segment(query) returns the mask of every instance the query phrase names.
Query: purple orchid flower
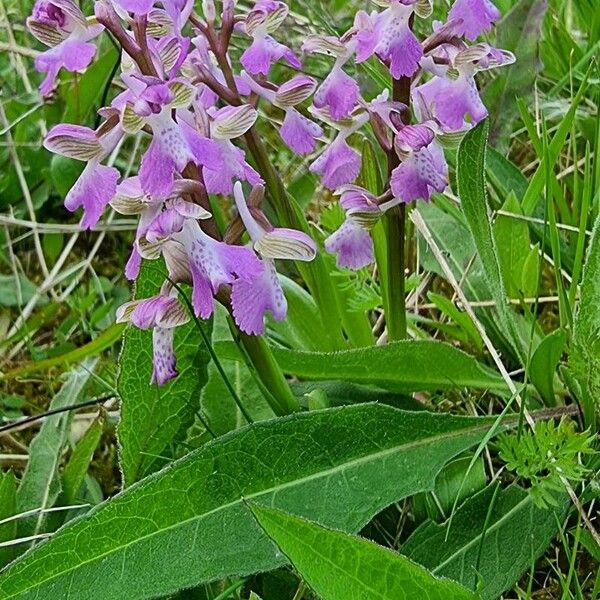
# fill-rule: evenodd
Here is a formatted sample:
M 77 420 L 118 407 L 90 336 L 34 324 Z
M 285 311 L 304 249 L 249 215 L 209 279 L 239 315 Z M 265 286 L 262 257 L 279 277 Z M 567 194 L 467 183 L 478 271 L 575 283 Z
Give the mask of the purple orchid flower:
M 381 61 L 389 65 L 391 75 L 396 79 L 412 76 L 418 70 L 419 62 L 423 55 L 423 49 L 419 41 L 412 31 L 408 21 L 417 8 L 418 13 L 422 14 L 423 3 L 416 0 L 376 0 L 377 4 L 385 8 L 383 12 L 370 15 L 361 10 L 356 14 L 354 27 L 349 33 L 355 35 L 357 64 L 363 62 L 375 53 Z
M 442 58 L 449 61 L 451 65 L 436 64 L 431 56 L 422 60 L 422 67 L 430 72 L 435 76 L 425 83 L 413 89 L 413 96 L 417 110 L 421 117 L 431 115 L 439 122 L 444 132 L 448 133 L 466 130 L 474 126 L 486 117 L 488 112 L 480 97 L 474 78 L 475 72 L 510 64 L 515 60 L 511 53 L 493 48 L 485 43 L 461 50 L 448 45 L 440 49 L 443 54 Z
M 204 180 L 208 193 L 215 194 L 229 195 L 233 192 L 233 180 L 247 181 L 252 185 L 256 185 L 262 182 L 261 176 L 246 162 L 244 152 L 230 141 L 245 134 L 256 121 L 257 112 L 250 104 L 236 107 L 225 107 L 218 110 L 212 109 L 208 111 L 212 119 L 210 126 L 212 140 L 218 149 L 216 165 L 206 165 L 204 172 Z
M 350 121 L 338 123 L 331 122 L 331 125 L 338 129 L 337 136 L 324 150 L 320 156 L 309 166 L 310 171 L 320 175 L 323 185 L 332 190 L 353 182 L 359 174 L 362 162 L 360 154 L 348 145 L 347 138 L 363 126 L 368 121 L 369 117 L 367 113 L 363 113 Z M 325 121 L 329 120 L 328 115 L 323 111 L 314 110 L 310 111 Z
M 395 168 L 391 175 L 390 184 L 395 201 L 405 203 L 420 199 L 428 201 L 434 191 L 441 192 L 448 186 L 448 169 L 442 149 L 436 142 L 432 124 L 424 123 L 413 125 L 407 125 L 396 135 L 395 146 L 396 150 L 402 161 L 399 166 Z M 389 205 L 382 205 L 382 209 L 388 209 L 394 201 Z
M 449 12 L 449 19 L 459 21 L 455 28 L 456 32 L 459 36 L 464 36 L 472 42 L 484 32 L 490 31 L 492 24 L 501 17 L 501 13 L 493 3 L 489 0 L 456 0 Z
M 171 196 L 165 200 L 152 198 L 143 190 L 140 178 L 135 176 L 126 179 L 118 185 L 115 197 L 110 202 L 113 209 L 124 215 L 139 215 L 139 220 L 133 247 L 125 268 L 125 275 L 127 279 L 134 280 L 138 277 L 142 258 L 157 258 L 160 254 L 159 250 L 161 217 L 164 213 L 163 209 L 175 211 L 181 218 L 179 229 L 183 226 L 183 217 L 202 219 L 210 218 L 210 213 L 198 205 L 183 201 L 183 195 L 195 192 L 201 184 L 193 180 L 179 179 L 175 181 Z M 163 244 L 161 250 L 169 267 L 170 262 L 167 258 L 170 254 Z M 149 245 L 154 246 L 154 250 L 149 249 Z M 173 279 L 181 280 L 178 276 Z
M 175 79 L 164 81 L 158 78 L 126 73 L 122 77 L 129 88 L 112 103 L 121 110 L 123 127 L 129 134 L 137 131 L 145 125 L 149 125 L 153 132 L 152 140 L 142 159 L 139 174 L 144 191 L 155 198 L 165 198 L 171 193 L 176 173 L 181 173 L 189 163 L 209 168 L 218 169 L 223 160 L 218 144 L 199 133 L 193 118 L 186 108 L 191 102 L 194 94 L 193 88 L 182 79 Z M 171 114 L 176 109 L 175 120 Z
M 27 20 L 27 26 L 33 35 L 50 49 L 38 55 L 35 60 L 35 67 L 37 71 L 46 73 L 46 77 L 40 86 L 40 94 L 45 95 L 50 93 L 55 85 L 56 79 L 61 68 L 72 72 L 85 70 L 91 63 L 96 51 L 96 46 L 89 42 L 103 31 L 103 26 L 89 24 L 79 7 L 71 0 L 37 0 L 34 5 L 32 14 Z
M 295 107 L 309 98 L 313 93 L 317 84 L 313 78 L 303 75 L 298 75 L 283 84 L 275 91 L 264 87 L 260 85 L 246 73 L 242 72 L 241 76 L 247 83 L 251 90 L 264 98 L 274 105 L 285 111 L 285 117 L 279 132 L 286 145 L 295 152 L 302 155 L 312 153 L 316 147 L 316 140 L 324 134 L 320 126 L 300 113 Z
M 336 262 L 338 266 L 355 270 L 365 267 L 374 261 L 374 253 L 373 242 L 369 232 L 383 213 L 374 195 L 359 186 L 349 185 L 339 189 L 336 193 L 340 194 L 340 203 L 346 214 L 346 219 L 338 229 L 325 240 L 325 249 L 329 252 L 336 255 Z
M 159 295 L 143 300 L 134 300 L 123 305 L 117 310 L 116 322 L 130 322 L 139 329 L 145 330 L 153 329 L 153 370 L 150 382 L 163 385 L 178 375 L 176 367 L 176 359 L 173 348 L 175 328 L 185 324 L 189 321 L 189 316 L 185 308 L 176 298 L 171 296 L 163 289 Z
M 360 97 L 360 90 L 357 82 L 343 70 L 343 66 L 350 60 L 353 50 L 334 37 L 310 36 L 304 43 L 302 47 L 303 51 L 309 53 L 317 53 L 335 57 L 335 62 L 330 72 L 316 92 L 313 103 L 317 109 L 327 109 L 332 119 L 337 121 L 347 118 L 357 105 Z
M 272 64 L 281 59 L 286 60 L 293 68 L 301 69 L 301 63 L 292 51 L 286 46 L 276 41 L 271 35 L 281 24 L 287 16 L 289 9 L 285 3 L 273 0 L 257 0 L 254 7 L 248 14 L 245 21 L 245 32 L 252 37 L 252 43 L 244 52 L 240 58 L 240 62 L 247 71 L 254 75 L 268 75 Z
M 222 285 L 231 284 L 240 279 L 249 283 L 262 275 L 263 266 L 252 250 L 241 246 L 235 246 L 226 244 L 208 236 L 200 227 L 197 221 L 192 219 L 187 219 L 180 234 L 176 236 L 183 245 L 188 256 L 193 287 L 192 302 L 197 316 L 206 319 L 210 317 L 214 310 L 214 296 Z
M 99 164 L 112 151 L 122 136 L 122 132 L 115 122 L 107 122 L 96 131 L 79 125 L 61 124 L 53 127 L 44 141 L 44 147 L 54 153 L 88 163 L 74 185 L 66 196 L 64 204 L 69 211 L 73 212 L 82 206 L 85 212 L 80 226 L 88 230 L 96 225 L 106 206 L 115 195 L 118 180 L 120 175 L 117 169 Z
M 232 285 L 231 301 L 234 318 L 240 330 L 250 335 L 262 335 L 265 330 L 265 313 L 270 312 L 274 319 L 280 321 L 284 319 L 287 313 L 287 302 L 277 275 L 274 259 L 289 259 L 309 261 L 315 258 L 316 246 L 312 239 L 300 231 L 281 228 L 267 230 L 254 218 L 247 205 L 240 181 L 234 185 L 235 202 L 240 216 L 253 243 L 254 249 L 261 257 L 262 271 L 257 277 L 250 279 L 236 279 Z

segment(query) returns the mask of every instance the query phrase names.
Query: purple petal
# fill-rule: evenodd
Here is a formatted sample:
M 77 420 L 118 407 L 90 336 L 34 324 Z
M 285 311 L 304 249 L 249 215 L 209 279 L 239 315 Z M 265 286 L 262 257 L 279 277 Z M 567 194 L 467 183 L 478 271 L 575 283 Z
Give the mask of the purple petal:
M 136 242 L 133 247 L 130 255 L 125 267 L 124 273 L 126 278 L 130 281 L 136 280 L 139 275 L 140 270 L 141 266 L 141 262 L 142 258 L 138 250 Z
M 361 165 L 361 158 L 359 154 L 347 144 L 343 138 L 339 137 L 326 149 L 321 156 L 310 165 L 310 171 L 321 175 L 323 184 L 330 189 L 334 190 L 343 185 L 351 183 L 356 179 L 360 171 Z
M 325 240 L 325 249 L 329 252 L 337 255 L 337 266 L 357 270 L 371 264 L 374 260 L 374 256 L 373 243 L 370 234 L 352 219 L 346 219 L 340 228 Z
M 443 77 L 435 77 L 426 83 L 416 88 L 414 92 L 438 121 L 446 132 L 459 131 L 470 125 L 475 125 L 485 118 L 488 113 L 480 97 L 473 77 L 462 73 L 456 81 Z
M 401 29 L 389 48 L 386 58 L 390 60 L 390 72 L 394 79 L 399 79 L 402 77 L 410 77 L 418 70 L 419 62 L 423 55 L 423 49 L 419 41 L 407 25 Z
M 329 108 L 330 114 L 334 120 L 340 120 L 346 118 L 353 110 L 358 102 L 359 94 L 359 87 L 356 81 L 348 75 L 339 67 L 334 67 L 331 72 L 316 92 L 314 99 L 314 106 L 317 108 Z
M 153 7 L 154 1 L 152 0 L 114 0 L 118 5 L 126 11 L 138 15 L 144 15 L 148 14 Z
M 433 143 L 431 146 L 414 153 L 405 161 L 400 164 L 392 173 L 390 183 L 394 197 L 403 202 L 410 202 L 418 199 L 429 200 L 433 191 L 442 192 L 448 184 L 447 173 L 447 166 L 441 149 Z
M 280 130 L 280 134 L 285 143 L 294 151 L 299 154 L 307 154 L 313 152 L 316 146 L 316 139 L 323 135 L 323 131 L 320 126 L 302 115 L 295 108 L 291 108 L 286 111 L 286 115 L 284 121 Z
M 461 21 L 455 27 L 457 34 L 463 36 L 472 41 L 476 39 L 482 32 L 490 31 L 492 24 L 501 17 L 501 13 L 490 0 L 456 0 L 449 13 L 449 19 L 456 19 Z
M 38 72 L 45 72 L 47 75 L 40 87 L 40 91 L 43 95 L 47 95 L 54 87 L 56 78 L 60 69 L 64 67 L 67 70 L 72 72 L 84 70 L 91 63 L 96 51 L 95 44 L 83 42 L 75 39 L 66 39 L 55 47 L 38 55 L 35 60 L 35 67 Z
M 241 246 L 233 246 L 213 239 L 203 232 L 196 221 L 187 221 L 184 229 L 186 249 L 189 257 L 194 287 L 192 301 L 197 314 L 203 318 L 208 318 L 212 312 L 212 295 L 217 293 L 221 285 L 230 284 L 237 278 L 247 281 L 251 281 L 262 273 L 263 266 L 252 250 Z
M 139 171 L 139 175 L 142 186 L 146 193 L 157 198 L 165 198 L 171 191 L 173 184 L 176 165 L 170 154 L 165 150 L 157 137 L 153 136 L 152 140 L 142 159 Z
M 153 331 L 153 369 L 151 383 L 155 382 L 159 385 L 163 385 L 178 375 L 176 368 L 176 360 L 173 348 L 174 340 L 174 328 L 169 328 L 155 327 Z
M 67 209 L 72 212 L 80 207 L 84 207 L 84 215 L 80 225 L 86 230 L 96 225 L 106 206 L 112 199 L 116 193 L 118 179 L 120 175 L 117 169 L 97 164 L 93 161 L 88 163 L 73 187 L 66 196 L 64 204 Z
M 273 261 L 263 261 L 264 268 L 262 273 L 250 282 L 239 279 L 233 282 L 231 297 L 234 318 L 240 330 L 249 335 L 261 335 L 265 332 L 264 317 L 267 311 L 271 312 L 274 318 L 279 321 L 283 320 L 287 313 L 287 303 L 277 276 Z
M 262 74 L 266 76 L 269 73 L 272 63 L 276 60 L 273 54 L 273 50 L 272 45 L 268 42 L 269 38 L 264 36 L 254 38 L 251 44 L 240 57 L 240 62 L 246 71 L 254 75 Z

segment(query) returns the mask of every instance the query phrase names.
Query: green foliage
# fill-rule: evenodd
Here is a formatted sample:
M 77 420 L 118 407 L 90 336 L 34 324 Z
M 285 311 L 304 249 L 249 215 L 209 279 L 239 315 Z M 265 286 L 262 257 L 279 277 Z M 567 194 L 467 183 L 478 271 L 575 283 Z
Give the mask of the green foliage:
M 471 232 L 485 275 L 492 297 L 496 303 L 496 311 L 501 324 L 512 344 L 513 349 L 522 361 L 524 358 L 524 349 L 513 314 L 506 304 L 506 292 L 501 270 L 496 242 L 492 232 L 490 213 L 487 199 L 485 175 L 486 149 L 489 124 L 486 119 L 466 134 L 459 148 L 457 172 L 458 188 L 462 209 Z
M 12 519 L 2 523 L 1 522 L 11 518 L 17 513 L 17 482 L 13 471 L 8 471 L 0 474 L 0 544 L 14 539 L 17 534 L 17 520 Z M 16 548 L 12 547 L 0 547 L 0 568 L 3 567 L 15 557 L 16 552 Z
M 104 418 L 101 416 L 94 420 L 76 445 L 63 471 L 62 478 L 65 504 L 74 504 L 77 500 L 77 495 L 83 483 L 95 450 L 96 450 L 102 434 L 104 425 Z
M 437 579 L 421 567 L 406 558 L 372 542 L 324 527 L 281 511 L 252 504 L 252 511 L 261 526 L 276 543 L 313 590 L 324 600 L 407 600 L 417 597 L 429 600 L 476 600 L 478 596 L 452 581 Z
M 247 501 L 274 506 L 318 521 L 324 525 L 350 532 L 359 531 L 375 514 L 396 500 L 432 488 L 437 474 L 445 462 L 485 438 L 493 422 L 489 419 L 469 418 L 423 412 L 407 412 L 380 405 L 363 405 L 300 414 L 257 424 L 224 437 L 192 453 L 61 529 L 51 540 L 20 559 L 0 579 L 1 598 L 68 597 L 68 590 L 77 590 L 77 600 L 125 597 L 130 599 L 154 597 L 214 579 L 269 570 L 282 565 L 285 560 L 259 528 L 246 505 Z M 178 558 L 174 561 L 164 559 L 175 548 Z
M 124 335 L 122 351 L 119 360 L 120 371 L 117 387 L 121 401 L 121 415 L 119 428 L 120 460 L 124 483 L 127 486 L 162 466 L 175 454 L 173 446 L 182 440 L 192 423 L 200 401 L 200 393 L 208 378 L 207 369 L 210 358 L 207 349 L 199 341 L 195 323 L 191 320 L 187 325 L 176 328 L 174 347 L 177 356 L 179 376 L 162 387 L 150 383 L 152 372 L 152 332 L 128 327 Z M 155 263 L 144 264 L 136 285 L 135 298 L 148 298 L 158 293 L 166 272 Z M 209 334 L 211 324 L 204 325 Z
M 563 419 L 557 424 L 552 420 L 538 423 L 534 432 L 528 430 L 517 434 L 504 434 L 498 440 L 500 451 L 500 458 L 506 462 L 506 467 L 528 482 L 529 492 L 537 506 L 544 508 L 548 506 L 557 506 L 556 492 L 564 489 L 563 479 L 577 481 L 582 480 L 588 470 L 581 462 L 581 455 L 594 453 L 591 447 L 593 439 L 587 432 L 577 433 L 575 422 Z
M 472 589 L 477 588 L 485 600 L 495 600 L 506 590 L 510 589 L 521 575 L 546 548 L 558 530 L 557 522 L 563 518 L 567 504 L 565 496 L 559 496 L 560 509 L 555 511 L 539 508 L 527 492 L 516 485 L 501 490 L 496 482 L 470 498 L 453 514 L 451 522 L 439 523 L 430 520 L 422 524 L 401 547 L 402 553 L 426 567 L 435 575 L 449 577 Z
M 572 345 L 569 364 L 578 385 L 578 390 L 583 405 L 588 426 L 595 428 L 595 418 L 600 396 L 600 217 L 598 217 L 589 246 L 587 257 L 583 273 L 580 296 L 574 320 Z
M 504 380 L 492 370 L 480 363 L 471 356 L 447 344 L 428 340 L 415 340 L 392 343 L 384 346 L 371 347 L 332 353 L 317 353 L 301 352 L 284 349 L 275 349 L 274 354 L 283 371 L 292 375 L 314 380 L 341 379 L 358 383 L 378 385 L 386 389 L 403 392 L 410 392 L 424 390 L 445 390 L 466 387 L 503 391 L 507 389 Z
M 60 494 L 62 487 L 59 472 L 59 466 L 64 448 L 67 442 L 72 413 L 67 411 L 48 417 L 44 422 L 29 448 L 29 459 L 18 489 L 17 500 L 19 513 L 34 509 L 46 509 L 52 507 Z M 81 393 L 90 378 L 96 363 L 95 359 L 89 359 L 70 373 L 67 380 L 51 402 L 50 409 L 64 408 L 81 401 Z M 19 535 L 26 536 L 39 534 L 45 531 L 45 516 L 42 511 L 38 514 L 19 521 Z

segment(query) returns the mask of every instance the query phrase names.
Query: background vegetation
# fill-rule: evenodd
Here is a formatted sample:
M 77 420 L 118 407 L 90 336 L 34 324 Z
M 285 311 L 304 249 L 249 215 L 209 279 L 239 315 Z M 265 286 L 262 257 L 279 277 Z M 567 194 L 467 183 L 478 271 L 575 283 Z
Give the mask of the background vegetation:
M 260 443 L 261 432 L 228 438 L 229 462 L 219 462 L 225 480 L 254 473 L 247 448 L 268 463 L 302 454 L 302 447 L 277 446 L 277 436 L 296 437 L 304 445 L 318 426 L 335 436 L 350 432 L 368 457 L 372 432 L 388 430 L 392 446 L 390 462 L 370 459 L 369 475 L 358 480 L 382 488 L 378 500 L 359 496 L 347 471 L 322 487 L 343 486 L 342 518 L 329 525 L 357 532 L 471 588 L 481 576 L 485 598 L 589 599 L 600 595 L 599 548 L 584 520 L 594 521 L 598 492 L 598 461 L 591 451 L 600 383 L 600 234 L 593 229 L 600 215 L 600 163 L 596 158 L 600 130 L 597 58 L 600 46 L 600 14 L 596 0 L 497 0 L 505 17 L 490 41 L 517 54 L 515 66 L 479 80 L 490 115 L 486 170 L 479 173 L 477 159 L 486 142 L 471 135 L 462 151 L 447 156 L 453 165 L 465 160 L 460 176 L 451 173 L 453 194 L 437 195 L 431 205 L 420 204 L 410 223 L 409 333 L 425 345 L 379 347 L 386 341 L 381 321 L 382 291 L 373 269 L 350 273 L 327 261 L 349 319 L 367 312 L 373 329 L 365 344 L 353 339 L 349 346 L 380 345 L 324 357 L 331 348 L 330 333 L 315 327 L 315 306 L 292 267 L 286 275 L 291 317 L 284 323 L 270 325 L 268 338 L 301 403 L 311 409 L 376 400 L 383 405 L 376 418 L 365 418 L 360 407 L 322 417 L 321 425 L 285 420 Z M 112 212 L 92 231 L 83 233 L 61 203 L 83 164 L 51 155 L 40 146 L 44 135 L 57 122 L 97 123 L 96 111 L 116 94 L 117 50 L 104 35 L 95 68 L 78 77 L 64 72 L 54 96 L 41 100 L 33 60 L 39 48 L 23 27 L 31 8 L 30 0 L 0 0 L 0 468 L 0 565 L 4 565 L 65 522 L 215 437 L 274 416 L 259 386 L 236 349 L 223 312 L 204 328 L 248 415 L 239 411 L 192 323 L 180 331 L 178 357 L 185 370 L 179 379 L 162 389 L 150 388 L 150 335 L 114 324 L 116 308 L 132 295 L 122 273 L 136 224 Z M 309 599 L 312 595 L 295 571 L 275 560 L 268 574 L 238 578 L 234 573 L 264 570 L 249 565 L 227 573 L 227 557 L 216 552 L 226 541 L 222 530 L 209 531 L 204 552 L 214 557 L 207 570 L 220 580 L 171 597 L 209 599 L 246 599 L 251 588 L 265 600 Z M 280 150 L 273 127 L 262 130 L 289 192 L 308 214 L 319 241 L 341 223 L 344 214 L 317 184 L 303 160 Z M 408 423 L 387 408 L 490 417 L 487 428 L 505 411 L 517 413 L 512 424 L 520 435 L 491 440 L 475 425 L 461 433 L 462 445 L 444 436 L 410 455 L 408 464 L 394 457 L 408 442 L 410 428 L 435 434 L 437 424 L 417 412 Z M 294 0 L 286 35 L 298 43 L 306 26 L 339 33 L 349 27 L 349 1 Z M 255 517 L 283 548 L 295 544 L 279 537 L 292 530 L 335 544 L 318 526 L 257 507 Z M 110 159 L 126 174 L 137 164 L 146 139 L 138 135 L 119 146 Z M 200 464 L 191 463 L 177 475 L 187 494 L 201 494 Z M 363 181 L 376 187 L 379 158 L 365 139 Z M 287 557 L 321 591 L 307 551 L 297 558 L 291 549 Z M 161 277 L 154 266 L 144 271 L 136 295 L 152 293 Z M 381 85 L 381 74 L 373 62 L 358 70 L 364 85 Z M 299 508 L 326 499 L 308 487 L 294 499 Z M 232 543 L 253 545 L 246 524 L 240 520 Z M 527 405 L 537 424 L 534 436 L 517 404 Z M 438 355 L 426 343 L 438 339 L 454 347 Z M 156 484 L 138 495 L 169 494 L 168 484 Z M 482 213 L 483 174 L 493 214 Z M 316 436 L 304 451 L 317 457 L 324 441 Z M 326 67 L 312 58 L 306 68 L 318 78 Z M 538 420 L 548 415 L 571 417 L 568 425 Z M 178 562 L 175 548 L 162 560 Z M 45 419 L 20 420 L 59 410 Z M 388 481 L 391 464 L 398 481 Z M 240 519 L 234 508 L 226 519 Z M 550 453 L 561 460 L 543 462 Z M 32 510 L 17 521 L 9 517 Z

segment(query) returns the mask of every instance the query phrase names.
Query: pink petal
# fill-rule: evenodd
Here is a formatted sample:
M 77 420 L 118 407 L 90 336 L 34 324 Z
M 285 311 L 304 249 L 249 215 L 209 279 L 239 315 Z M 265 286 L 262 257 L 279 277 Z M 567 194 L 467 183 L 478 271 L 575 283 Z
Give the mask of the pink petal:
M 373 243 L 370 234 L 352 219 L 346 219 L 339 229 L 325 240 L 325 249 L 329 252 L 337 255 L 337 266 L 357 270 L 371 264 L 374 260 L 374 256 Z
M 316 92 L 314 99 L 314 106 L 317 108 L 329 108 L 330 114 L 334 120 L 340 120 L 346 118 L 353 110 L 358 102 L 359 94 L 359 87 L 356 81 L 342 70 L 341 67 L 334 66 L 334 68 Z
M 343 138 L 339 137 L 330 145 L 320 157 L 311 164 L 309 168 L 311 172 L 319 173 L 322 177 L 322 183 L 331 190 L 335 190 L 339 187 L 353 182 L 359 174 L 361 166 L 361 156 L 347 144 Z
M 456 0 L 449 13 L 449 19 L 457 19 L 462 21 L 456 25 L 457 34 L 461 36 L 463 35 L 473 42 L 481 33 L 490 31 L 493 22 L 497 21 L 501 17 L 501 13 L 490 0 Z
M 313 152 L 316 146 L 316 139 L 323 135 L 323 131 L 320 126 L 302 115 L 295 108 L 291 108 L 286 111 L 286 115 L 280 131 L 280 135 L 287 145 L 294 151 L 299 154 L 307 154 Z
M 176 368 L 176 360 L 173 348 L 174 338 L 174 328 L 169 328 L 155 327 L 153 331 L 153 370 L 151 383 L 155 382 L 159 385 L 163 385 L 178 375 Z
M 251 281 L 247 281 L 239 279 L 233 282 L 231 297 L 234 318 L 241 331 L 251 335 L 261 335 L 265 332 L 264 317 L 267 311 L 271 312 L 274 318 L 279 321 L 283 320 L 287 313 L 287 303 L 277 276 L 273 261 L 263 261 L 264 268 L 262 274 Z
M 395 198 L 403 202 L 408 202 L 419 199 L 429 200 L 433 191 L 442 192 L 446 187 L 448 182 L 447 175 L 447 166 L 441 149 L 434 144 L 429 147 L 414 153 L 407 160 L 403 162 L 392 172 L 391 181 L 391 188 Z
M 80 225 L 86 230 L 96 225 L 106 206 L 116 194 L 117 184 L 120 175 L 116 168 L 99 165 L 96 161 L 91 161 L 87 165 L 73 187 L 66 196 L 64 204 L 67 209 L 72 212 L 80 207 L 84 207 L 84 215 Z

